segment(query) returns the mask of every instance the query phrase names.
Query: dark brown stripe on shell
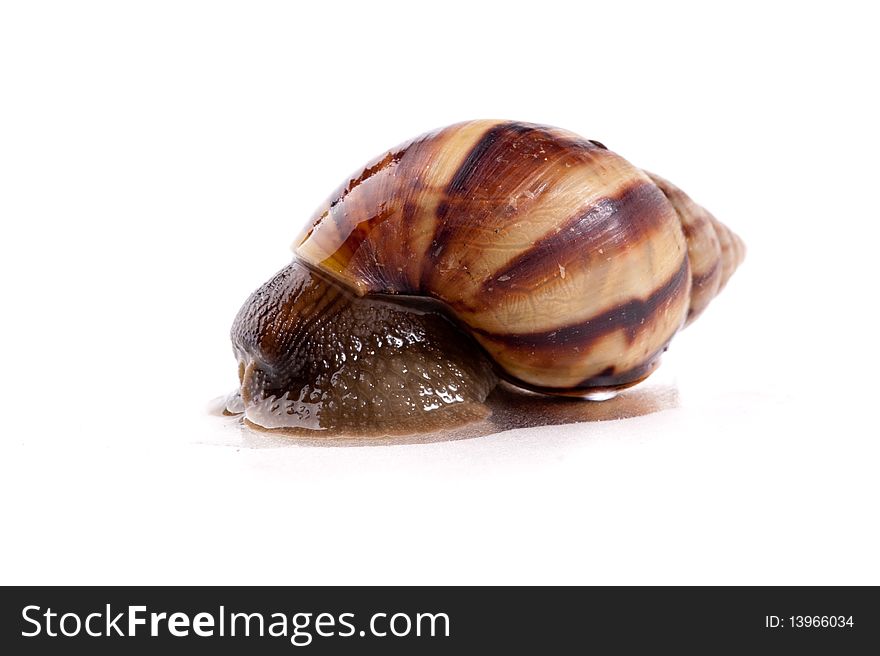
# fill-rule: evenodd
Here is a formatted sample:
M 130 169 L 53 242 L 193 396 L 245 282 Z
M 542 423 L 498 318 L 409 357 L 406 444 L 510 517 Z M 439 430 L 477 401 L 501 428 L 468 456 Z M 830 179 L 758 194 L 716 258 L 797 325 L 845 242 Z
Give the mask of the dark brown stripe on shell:
M 640 329 L 651 321 L 656 311 L 668 301 L 683 293 L 688 289 L 689 265 L 687 257 L 683 257 L 680 267 L 669 279 L 645 299 L 636 298 L 612 308 L 583 322 L 558 328 L 553 330 L 518 334 L 500 334 L 474 329 L 479 334 L 483 335 L 493 341 L 513 348 L 534 351 L 554 351 L 559 358 L 565 358 L 575 346 L 584 351 L 594 342 L 616 331 L 623 330 L 630 342 L 634 341 Z
M 476 187 L 489 182 L 483 173 L 484 161 L 503 155 L 508 150 L 513 147 L 513 143 L 525 135 L 535 131 L 535 127 L 525 124 L 524 123 L 505 123 L 491 127 L 479 141 L 472 147 L 470 152 L 448 184 L 446 192 L 447 197 L 466 195 Z M 438 208 L 438 217 L 442 219 L 445 214 L 445 209 Z
M 711 267 L 706 271 L 702 273 L 693 275 L 692 280 L 692 287 L 698 289 L 713 281 L 713 279 L 720 275 L 719 268 L 720 270 L 720 262 L 715 261 Z
M 411 226 L 419 206 L 418 195 L 423 193 L 422 174 L 436 153 L 438 133 L 433 133 L 400 147 L 368 167 L 358 176 L 342 187 L 330 205 L 329 213 L 339 234 L 346 237 L 331 257 L 338 265 L 347 269 L 351 277 L 362 281 L 367 289 L 388 293 L 412 291 L 405 274 L 412 254 L 409 242 Z M 389 220 L 394 221 L 394 248 L 389 248 L 388 241 L 389 233 L 378 229 Z
M 491 293 L 524 291 L 540 285 L 551 275 L 556 275 L 560 264 L 564 268 L 572 267 L 575 276 L 577 270 L 584 268 L 591 258 L 606 258 L 622 244 L 629 247 L 642 241 L 670 215 L 668 201 L 653 183 L 636 177 L 629 186 L 622 189 L 618 196 L 602 198 L 576 216 L 561 223 L 559 231 L 550 234 L 519 254 L 484 282 L 481 297 L 490 298 Z M 597 251 L 604 246 L 603 253 Z
M 668 345 L 664 345 L 660 351 L 646 358 L 645 362 L 626 371 L 616 372 L 613 367 L 609 367 L 598 375 L 590 377 L 575 385 L 575 389 L 592 389 L 596 388 L 609 389 L 623 388 L 631 386 L 646 378 L 657 366 L 659 357 L 666 349 Z
M 541 126 L 522 123 L 509 122 L 493 126 L 476 142 L 448 184 L 443 199 L 437 206 L 437 227 L 425 263 L 423 282 L 424 287 L 435 264 L 443 258 L 446 247 L 463 234 L 477 226 L 486 231 L 492 225 L 501 226 L 515 215 L 528 212 L 528 208 L 536 203 L 546 187 L 550 188 L 556 180 L 564 175 L 564 162 L 570 165 L 580 164 L 604 151 L 598 146 L 584 139 L 567 138 Z M 509 199 L 517 192 L 522 191 L 525 183 L 532 178 L 541 183 L 535 190 L 529 190 L 531 198 L 522 200 L 517 207 L 508 207 Z
M 657 352 L 646 359 L 644 363 L 623 372 L 615 373 L 614 368 L 609 367 L 598 375 L 586 379 L 569 387 L 555 387 L 534 385 L 518 379 L 502 371 L 498 372 L 501 377 L 522 388 L 536 392 L 560 396 L 583 397 L 585 393 L 592 391 L 602 391 L 619 390 L 634 386 L 649 376 L 659 365 L 660 356 L 667 348 L 667 344 Z

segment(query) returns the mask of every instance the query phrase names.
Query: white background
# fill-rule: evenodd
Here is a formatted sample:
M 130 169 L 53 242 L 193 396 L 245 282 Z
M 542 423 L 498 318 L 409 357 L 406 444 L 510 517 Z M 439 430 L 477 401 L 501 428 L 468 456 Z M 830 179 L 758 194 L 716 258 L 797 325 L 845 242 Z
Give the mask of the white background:
M 2 221 L 2 452 L 0 456 L 0 583 L 507 583 L 587 583 L 878 584 L 877 274 L 878 236 L 877 22 L 857 3 L 672 4 L 542 2 L 527 3 L 294 2 L 6 3 L 0 11 L 0 217 Z M 706 314 L 675 340 L 647 394 L 673 394 L 673 408 L 629 419 L 520 430 L 464 441 L 402 446 L 332 448 L 269 445 L 205 411 L 210 401 L 235 387 L 236 369 L 227 336 L 232 319 L 247 295 L 291 258 L 288 246 L 312 211 L 351 171 L 405 138 L 458 120 L 491 117 L 550 123 L 601 141 L 637 164 L 671 179 L 740 234 L 749 246 L 747 261 Z

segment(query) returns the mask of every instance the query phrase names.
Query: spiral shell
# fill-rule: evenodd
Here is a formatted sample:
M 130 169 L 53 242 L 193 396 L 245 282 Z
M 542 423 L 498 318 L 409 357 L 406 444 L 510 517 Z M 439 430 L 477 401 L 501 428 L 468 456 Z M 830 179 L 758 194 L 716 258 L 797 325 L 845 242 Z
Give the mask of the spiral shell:
M 595 397 L 635 384 L 651 373 L 674 333 L 701 313 L 726 282 L 744 255 L 743 242 L 671 183 L 637 168 L 599 143 L 556 128 L 508 121 L 473 121 L 447 127 L 409 141 L 379 157 L 341 186 L 318 210 L 294 244 L 295 260 L 250 296 L 231 330 L 242 385 L 230 405 L 262 428 L 323 429 L 383 433 L 418 430 L 486 417 L 485 399 L 500 377 L 520 387 L 550 394 Z
M 742 242 L 672 184 L 637 168 L 596 141 L 587 140 L 565 130 L 519 122 L 475 121 L 450 126 L 409 141 L 371 162 L 324 203 L 293 247 L 298 258 L 362 296 L 378 294 L 425 296 L 440 301 L 489 354 L 503 376 L 521 386 L 550 393 L 569 394 L 631 385 L 649 375 L 676 330 L 703 310 L 743 258 Z

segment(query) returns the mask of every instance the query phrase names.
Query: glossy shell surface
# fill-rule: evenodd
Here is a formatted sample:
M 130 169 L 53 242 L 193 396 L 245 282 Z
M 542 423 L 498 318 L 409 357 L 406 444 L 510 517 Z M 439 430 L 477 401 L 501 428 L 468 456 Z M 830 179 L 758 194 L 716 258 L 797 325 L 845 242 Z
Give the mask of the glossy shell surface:
M 558 394 L 579 394 L 629 386 L 649 375 L 675 332 L 701 311 L 727 280 L 745 252 L 739 239 L 673 185 L 634 166 L 603 145 L 558 128 L 508 121 L 471 121 L 428 133 L 383 154 L 349 179 L 318 210 L 294 245 L 296 257 L 361 296 L 378 294 L 427 297 L 441 302 L 455 322 L 485 349 L 503 377 L 526 388 Z

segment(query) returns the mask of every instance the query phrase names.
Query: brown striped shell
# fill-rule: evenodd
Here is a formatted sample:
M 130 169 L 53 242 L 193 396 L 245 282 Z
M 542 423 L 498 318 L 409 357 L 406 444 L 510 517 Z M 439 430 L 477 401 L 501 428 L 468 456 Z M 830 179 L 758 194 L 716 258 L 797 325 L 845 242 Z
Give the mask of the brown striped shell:
M 388 421 L 426 413 L 419 400 L 451 385 L 455 393 L 438 407 L 479 406 L 494 383 L 486 367 L 472 364 L 487 353 L 497 374 L 520 387 L 555 394 L 582 395 L 629 386 L 648 376 L 675 332 L 703 311 L 742 259 L 745 250 L 740 239 L 668 181 L 638 169 L 599 143 L 561 129 L 508 121 L 474 121 L 453 125 L 413 139 L 379 157 L 339 188 L 318 210 L 294 246 L 296 261 L 248 300 L 232 331 L 242 370 L 242 399 L 253 404 L 269 400 L 271 413 L 298 417 L 307 404 L 312 427 L 326 428 L 313 415 L 328 415 L 328 402 L 337 410 L 352 394 L 357 400 L 337 423 L 346 426 L 374 409 L 375 392 L 385 379 L 371 370 L 350 335 L 380 335 L 377 343 L 398 330 L 397 318 L 374 332 L 361 318 L 378 312 L 376 304 L 403 317 L 413 339 L 398 335 L 404 354 L 373 349 L 396 383 L 379 395 L 394 408 Z M 330 317 L 344 317 L 347 333 L 331 328 L 344 362 L 327 365 L 327 353 L 306 355 Z M 334 389 L 330 379 L 344 369 L 351 378 L 348 397 Z M 436 350 L 414 346 L 431 330 L 443 332 Z M 451 372 L 424 375 L 451 350 Z M 278 425 L 310 426 L 281 418 Z M 357 382 L 365 375 L 375 380 L 369 387 Z

